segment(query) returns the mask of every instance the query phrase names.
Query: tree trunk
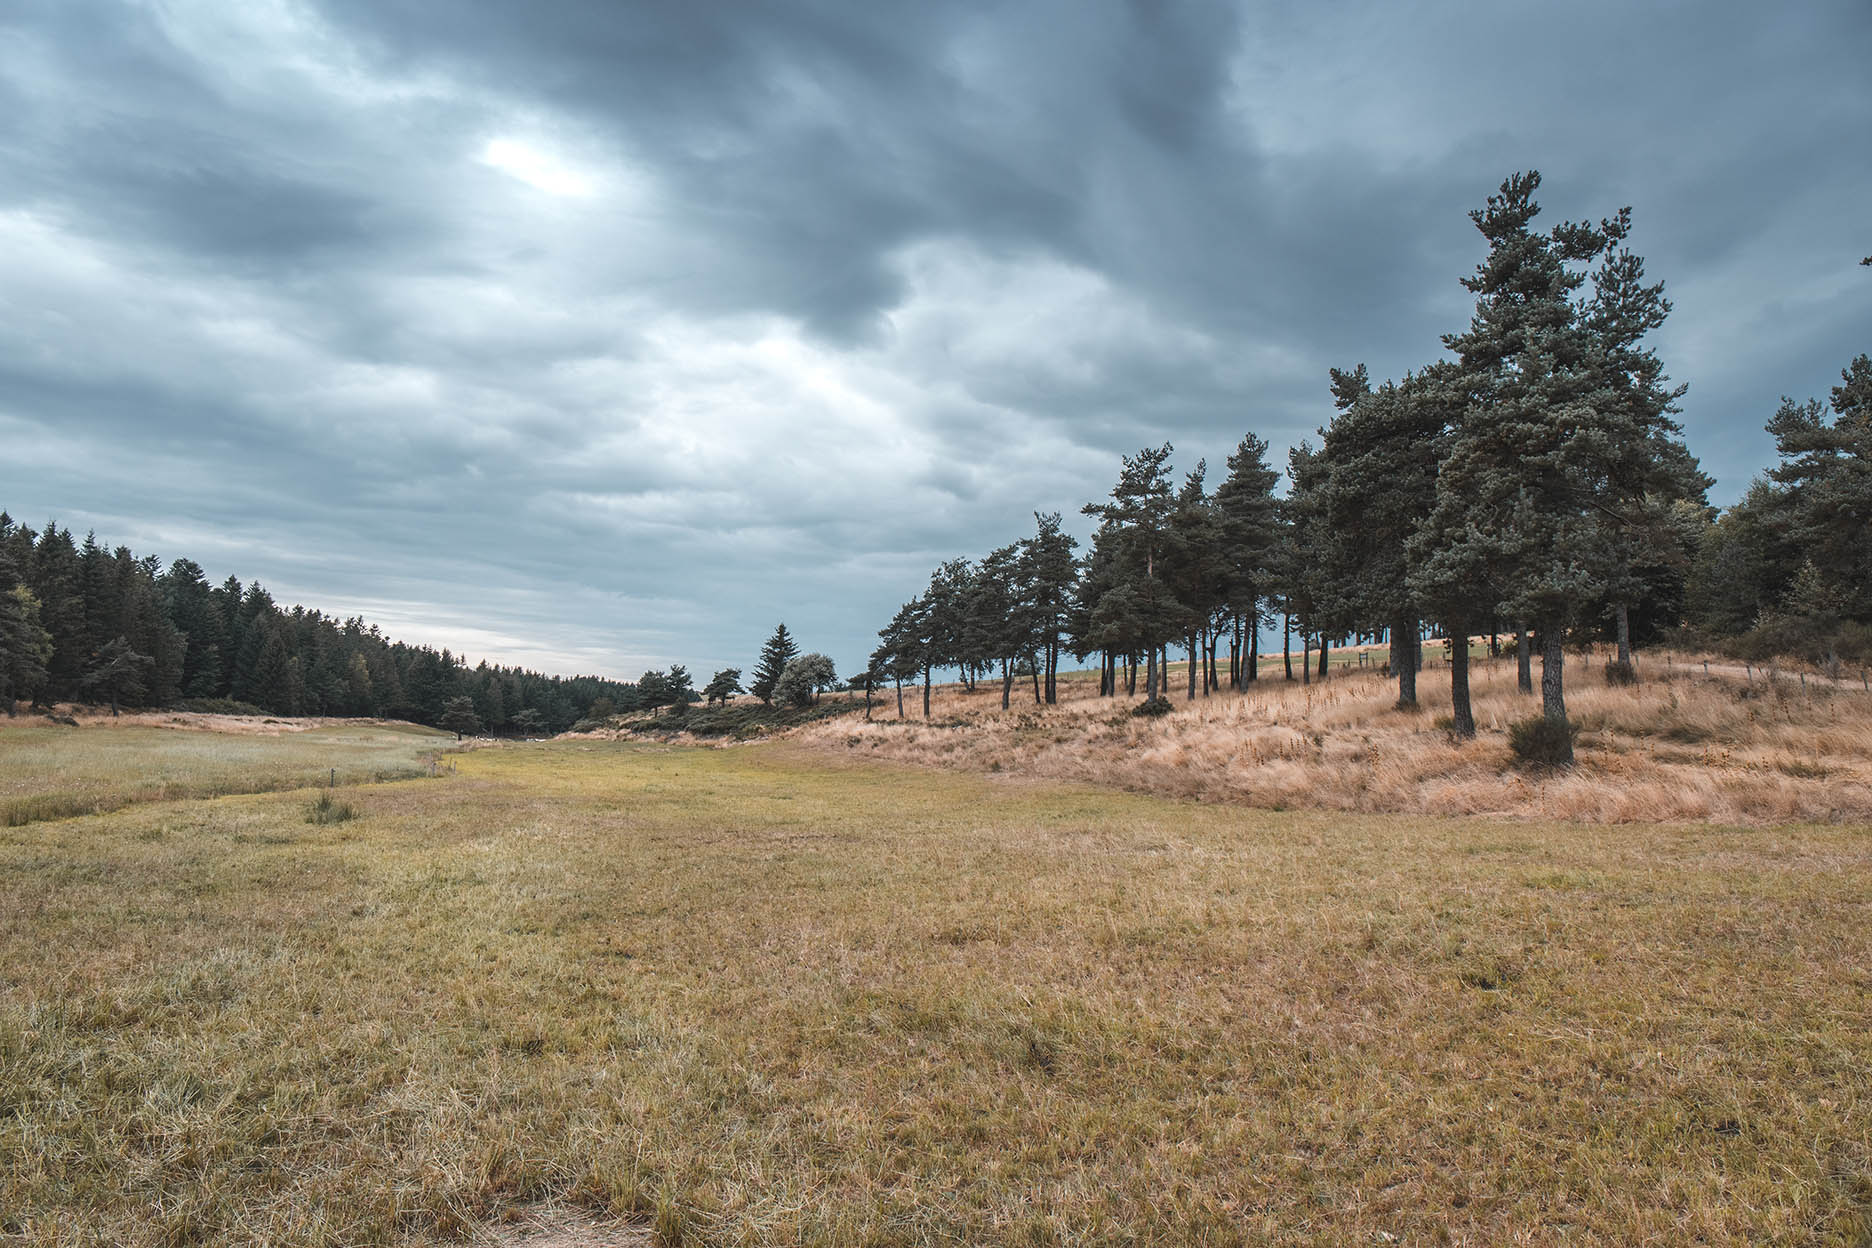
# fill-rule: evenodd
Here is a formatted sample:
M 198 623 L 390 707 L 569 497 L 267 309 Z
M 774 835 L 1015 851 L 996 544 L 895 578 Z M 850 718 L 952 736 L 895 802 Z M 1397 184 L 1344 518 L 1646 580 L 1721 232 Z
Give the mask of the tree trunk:
M 1515 630 L 1518 671 L 1517 687 L 1520 693 L 1533 693 L 1533 684 L 1531 674 L 1531 657 L 1532 649 L 1526 624 L 1519 624 Z
M 1301 675 L 1303 685 L 1310 685 L 1312 669 L 1311 648 L 1311 633 L 1302 633 L 1302 654 Z
M 1199 658 L 1199 646 L 1197 635 L 1192 632 L 1185 638 L 1188 655 L 1188 675 L 1186 700 L 1194 701 L 1197 695 L 1197 689 Z
M 1418 627 L 1415 621 L 1401 618 L 1392 625 L 1390 643 L 1391 663 L 1399 684 L 1399 691 L 1396 705 L 1398 709 L 1414 708 L 1417 704 L 1416 680 L 1418 655 L 1417 634 Z
M 931 708 L 931 667 L 927 665 L 923 670 L 924 675 L 922 692 L 923 700 L 923 707 L 926 720 L 930 718 Z
M 894 675 L 896 696 L 897 713 L 900 720 L 905 719 L 905 713 L 903 699 L 903 683 L 901 675 Z
M 1329 676 L 1329 665 L 1330 642 L 1326 637 L 1322 636 L 1319 651 L 1319 662 L 1318 675 L 1323 680 Z
M 1011 689 L 1013 681 L 1013 665 L 1011 660 L 1005 657 L 1001 660 L 1002 670 L 1002 708 L 1005 712 L 1010 709 Z
M 1453 732 L 1459 739 L 1469 739 L 1477 735 L 1471 702 L 1469 679 L 1469 651 L 1466 632 L 1467 622 L 1462 622 L 1448 631 L 1464 630 L 1459 642 L 1451 651 L 1451 679 Z
M 1146 701 L 1152 701 L 1156 698 L 1158 690 L 1158 647 L 1154 645 L 1148 648 L 1146 686 Z
M 1564 700 L 1563 681 L 1564 655 L 1562 630 L 1555 622 L 1547 621 L 1538 630 L 1542 654 L 1541 694 L 1543 715 L 1550 723 L 1565 729 L 1569 728 Z M 1559 759 L 1562 764 L 1570 764 L 1574 761 L 1570 733 L 1565 736 Z
M 1207 679 L 1203 695 L 1207 697 L 1221 688 L 1217 658 L 1217 648 L 1220 640 L 1218 632 L 1211 630 L 1206 651 L 1206 675 Z
M 1258 649 L 1258 619 L 1252 619 L 1246 626 L 1249 631 L 1249 648 L 1246 663 L 1246 678 L 1248 682 L 1258 681 L 1259 654 Z
M 1627 604 L 1620 602 L 1616 608 L 1617 659 L 1619 663 L 1629 665 L 1631 661 L 1629 610 Z
M 1283 612 L 1283 659 L 1285 670 L 1285 679 L 1290 682 L 1294 679 L 1291 658 L 1291 613 Z
M 1230 687 L 1239 690 L 1242 682 L 1240 646 L 1240 636 L 1241 628 L 1239 616 L 1235 616 L 1231 621 L 1229 658 L 1230 664 Z
M 1127 697 L 1133 697 L 1136 693 L 1138 661 L 1137 663 L 1137 655 L 1127 655 Z
M 1059 648 L 1057 639 L 1051 639 L 1044 648 L 1046 672 L 1045 689 L 1045 700 L 1048 705 L 1058 704 L 1057 675 L 1059 659 Z

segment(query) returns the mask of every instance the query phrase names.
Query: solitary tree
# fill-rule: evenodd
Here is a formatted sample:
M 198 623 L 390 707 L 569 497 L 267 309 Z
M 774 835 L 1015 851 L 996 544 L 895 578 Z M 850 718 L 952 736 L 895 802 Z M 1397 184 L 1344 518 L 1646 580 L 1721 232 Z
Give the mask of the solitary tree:
M 706 704 L 721 703 L 724 707 L 728 699 L 744 691 L 740 682 L 741 669 L 733 667 L 717 671 L 702 690 Z
M 472 697 L 464 695 L 450 698 L 445 705 L 438 725 L 445 730 L 457 732 L 458 742 L 466 733 L 477 732 L 480 727 L 480 721 Z
M 782 621 L 764 645 L 748 690 L 765 703 L 771 704 L 774 686 L 786 667 L 800 653 L 797 645 Z
M 144 674 L 154 661 L 150 656 L 136 653 L 124 637 L 120 636 L 98 649 L 80 682 L 80 687 L 88 692 L 100 694 L 108 700 L 113 717 L 119 715 L 119 701 L 133 701 L 141 697 L 145 691 Z
M 829 657 L 818 653 L 808 653 L 791 660 L 772 689 L 773 702 L 781 706 L 802 708 L 815 704 L 819 692 L 836 687 L 837 678 L 833 662 Z

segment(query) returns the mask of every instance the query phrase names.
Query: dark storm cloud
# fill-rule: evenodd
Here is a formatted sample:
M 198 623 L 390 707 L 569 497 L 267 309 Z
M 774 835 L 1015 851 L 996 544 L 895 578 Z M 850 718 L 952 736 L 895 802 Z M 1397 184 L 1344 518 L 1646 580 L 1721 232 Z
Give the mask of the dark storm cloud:
M 630 675 L 649 663 L 744 664 L 776 617 L 849 664 L 937 557 L 982 551 L 1105 491 L 1120 452 L 1167 439 L 1213 468 L 1250 428 L 1285 450 L 1326 416 L 1325 369 L 1366 360 L 1381 377 L 1426 363 L 1469 310 L 1458 280 L 1482 253 L 1466 214 L 1513 168 L 1543 168 L 1550 220 L 1637 208 L 1636 244 L 1678 303 L 1658 343 L 1674 375 L 1692 384 L 1684 422 L 1727 502 L 1767 460 L 1763 422 L 1782 392 L 1823 393 L 1872 323 L 1862 136 L 1872 130 L 1872 15 L 1861 5 L 1366 6 L 1076 3 L 949 5 L 311 2 L 146 4 L 43 0 L 0 13 L 0 506 L 271 582 L 279 592 L 486 656 Z

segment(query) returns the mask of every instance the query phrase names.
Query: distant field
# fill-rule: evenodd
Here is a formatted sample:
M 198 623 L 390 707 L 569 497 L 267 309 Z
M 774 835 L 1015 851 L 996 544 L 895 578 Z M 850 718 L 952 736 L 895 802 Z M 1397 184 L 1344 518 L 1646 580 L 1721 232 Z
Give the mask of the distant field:
M 402 724 L 249 725 L 245 733 L 163 726 L 147 716 L 132 724 L 90 723 L 80 728 L 0 721 L 0 826 L 14 826 L 43 819 L 110 811 L 132 803 L 283 790 L 325 783 L 335 770 L 339 784 L 395 779 L 427 774 L 429 757 L 454 743 L 454 735 Z
M 108 815 L 0 830 L 0 1243 L 425 1245 L 453 1241 L 543 1202 L 643 1220 L 668 1244 L 1813 1244 L 1860 1248 L 1872 1222 L 1872 834 L 1864 827 L 1606 826 L 1264 811 L 831 757 L 786 743 L 710 750 L 585 741 L 480 749 L 439 782 L 352 789 L 358 819 L 308 825 L 306 793 L 138 804 Z M 159 771 L 170 743 L 147 736 Z

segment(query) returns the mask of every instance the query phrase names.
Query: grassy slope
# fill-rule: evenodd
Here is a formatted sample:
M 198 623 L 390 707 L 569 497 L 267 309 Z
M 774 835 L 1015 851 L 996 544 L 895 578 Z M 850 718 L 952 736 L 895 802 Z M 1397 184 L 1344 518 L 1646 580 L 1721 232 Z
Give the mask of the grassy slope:
M 513 1205 L 556 1195 L 657 1220 L 670 1243 L 1384 1242 L 1860 1244 L 1872 1190 L 1872 842 L 1864 828 L 1624 828 L 1260 812 L 954 773 L 839 764 L 788 746 L 711 750 L 572 741 L 474 752 L 447 781 L 354 791 L 362 818 L 328 828 L 304 824 L 303 794 L 136 806 L 108 816 L 0 831 L 0 1240 L 22 1243 L 410 1243 L 461 1235 Z
M 77 729 L 37 723 L 0 723 L 0 826 L 107 811 L 137 802 L 283 790 L 324 783 L 335 769 L 340 783 L 413 777 L 428 772 L 427 758 L 453 744 L 454 736 L 413 725 L 359 722 L 266 733 L 216 732 L 164 727 L 148 723 L 88 725 Z
M 1478 738 L 1458 743 L 1448 737 L 1449 671 L 1441 662 L 1418 677 L 1419 711 L 1395 710 L 1396 684 L 1367 669 L 1304 685 L 1265 677 L 1242 694 L 1227 690 L 1191 702 L 1173 680 L 1171 714 L 1150 720 L 1128 714 L 1140 698 L 1100 699 L 1094 673 L 1061 681 L 1059 706 L 1041 709 L 1017 688 L 1009 712 L 1000 711 L 998 685 L 967 694 L 956 685 L 939 689 L 927 724 L 916 701 L 900 722 L 892 705 L 868 723 L 851 719 L 799 729 L 800 738 L 845 755 L 1119 786 L 1138 791 L 1262 806 L 1413 814 L 1541 817 L 1612 823 L 1700 820 L 1760 823 L 1807 821 L 1872 822 L 1872 699 L 1859 688 L 1779 678 L 1710 675 L 1665 655 L 1644 655 L 1638 686 L 1608 688 L 1593 662 L 1569 657 L 1568 707 L 1579 729 L 1578 766 L 1561 774 L 1533 774 L 1513 767 L 1505 729 L 1539 710 L 1538 698 L 1517 693 L 1513 659 L 1478 664 L 1472 675 Z

